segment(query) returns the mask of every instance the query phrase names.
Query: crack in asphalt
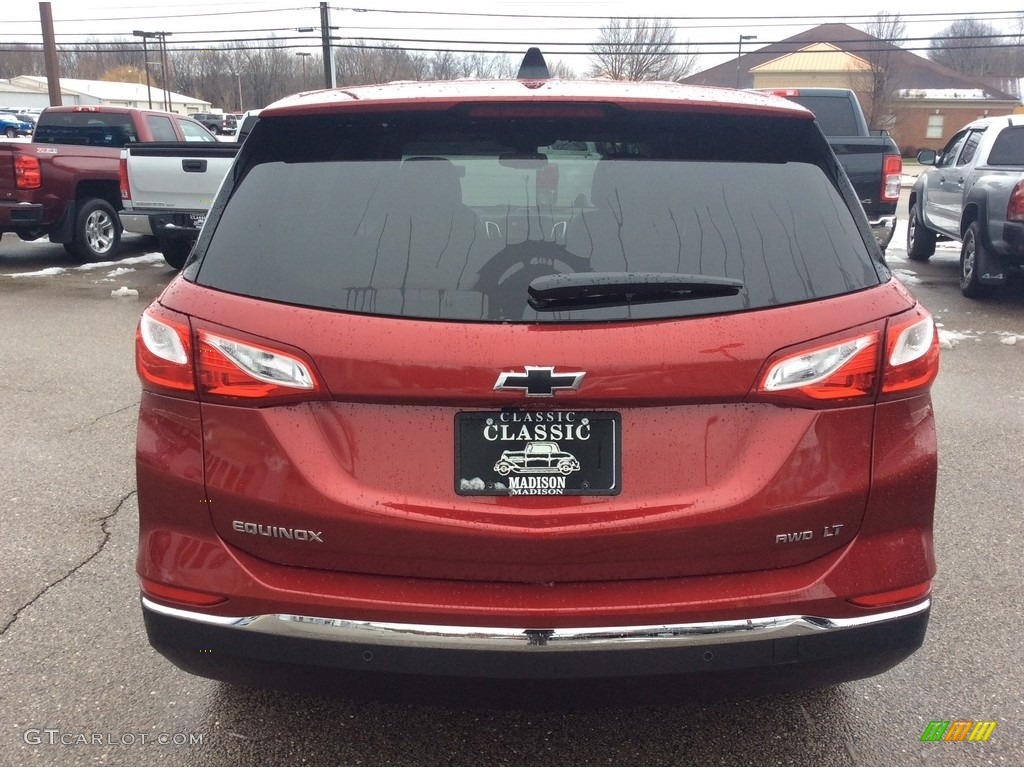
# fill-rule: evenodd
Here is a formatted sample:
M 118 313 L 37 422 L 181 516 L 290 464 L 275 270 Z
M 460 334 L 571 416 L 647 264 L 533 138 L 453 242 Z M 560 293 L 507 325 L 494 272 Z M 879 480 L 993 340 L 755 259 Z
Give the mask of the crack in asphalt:
M 108 522 L 114 518 L 120 511 L 124 504 L 136 494 L 137 490 L 133 490 L 123 495 L 114 505 L 112 510 L 106 514 L 93 521 L 101 523 L 101 529 L 103 537 L 96 549 L 61 577 L 48 584 L 34 596 L 15 611 L 12 617 L 0 630 L 0 638 L 4 635 L 8 629 L 16 623 L 23 613 L 51 590 L 68 579 L 88 564 L 102 552 L 109 541 L 111 534 L 107 527 Z
M 138 400 L 127 405 L 109 412 L 99 415 L 91 421 L 85 424 L 73 427 L 67 430 L 69 434 L 88 429 L 95 425 L 100 421 L 109 417 L 114 416 L 134 408 L 138 408 Z

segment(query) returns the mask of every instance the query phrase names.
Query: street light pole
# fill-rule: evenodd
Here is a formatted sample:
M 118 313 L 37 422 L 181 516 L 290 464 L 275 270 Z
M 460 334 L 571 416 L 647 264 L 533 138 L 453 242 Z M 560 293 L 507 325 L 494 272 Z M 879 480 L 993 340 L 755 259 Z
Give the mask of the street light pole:
M 741 57 L 742 59 L 742 45 L 744 40 L 757 40 L 757 35 L 744 35 L 740 34 L 738 42 L 738 53 L 736 71 L 736 88 L 740 88 Z
M 149 109 L 153 108 L 152 100 L 150 70 L 149 67 L 147 40 L 151 37 L 156 37 L 155 33 L 151 33 L 138 30 L 134 30 L 132 35 L 141 37 L 143 41 L 146 77 L 148 104 Z
M 300 57 L 302 62 L 302 69 L 303 73 L 302 80 L 302 89 L 305 89 L 307 81 L 306 74 L 306 64 L 307 58 L 313 55 L 309 52 L 303 52 L 299 51 L 295 55 Z

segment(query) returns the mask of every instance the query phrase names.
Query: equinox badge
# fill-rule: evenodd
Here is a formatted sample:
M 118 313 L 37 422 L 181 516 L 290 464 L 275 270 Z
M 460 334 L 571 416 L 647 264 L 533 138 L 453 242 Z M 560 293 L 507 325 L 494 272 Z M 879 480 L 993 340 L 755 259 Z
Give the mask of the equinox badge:
M 556 374 L 553 367 L 525 366 L 525 372 L 504 372 L 499 375 L 493 390 L 522 390 L 527 397 L 552 397 L 556 389 L 578 390 L 586 372 L 560 373 Z

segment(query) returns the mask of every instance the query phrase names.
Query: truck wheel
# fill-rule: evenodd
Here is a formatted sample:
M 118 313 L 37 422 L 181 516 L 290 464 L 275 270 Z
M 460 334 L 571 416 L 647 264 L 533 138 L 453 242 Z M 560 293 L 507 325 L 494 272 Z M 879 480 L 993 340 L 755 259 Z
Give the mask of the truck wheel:
M 72 256 L 83 261 L 97 261 L 114 256 L 119 246 L 122 229 L 117 213 L 109 203 L 99 198 L 91 198 L 84 201 L 79 207 L 74 228 L 72 241 L 65 244 L 65 250 Z
M 175 239 L 161 239 L 159 242 L 159 247 L 165 260 L 169 266 L 176 270 L 180 270 L 184 265 L 187 260 L 195 241 L 191 240 Z
M 909 259 L 917 261 L 926 261 L 935 252 L 936 242 L 936 233 L 928 228 L 921 222 L 918 211 L 918 205 L 910 206 L 907 233 L 907 254 Z
M 7 138 L 17 138 L 17 130 L 14 126 L 10 126 L 5 129 L 5 134 Z
M 981 262 L 986 261 L 978 223 L 973 221 L 969 226 L 963 238 L 960 258 L 959 277 L 961 294 L 969 298 L 983 298 L 991 292 L 991 286 L 981 285 L 978 267 Z

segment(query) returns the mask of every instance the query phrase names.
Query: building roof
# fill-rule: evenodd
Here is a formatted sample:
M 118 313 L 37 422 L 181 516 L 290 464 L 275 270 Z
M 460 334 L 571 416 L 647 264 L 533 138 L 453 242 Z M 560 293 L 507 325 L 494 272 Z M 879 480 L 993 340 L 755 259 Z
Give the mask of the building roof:
M 860 57 L 842 50 L 829 43 L 815 43 L 792 53 L 788 53 L 751 68 L 752 73 L 820 72 L 862 72 L 870 70 L 869 62 Z
M 64 78 L 60 79 L 62 91 L 86 95 L 106 101 L 127 102 L 145 102 L 149 99 L 146 83 L 132 83 Z M 47 89 L 47 78 L 43 76 L 26 76 L 13 77 L 12 82 L 30 87 L 35 86 L 44 91 Z M 208 105 L 211 103 L 195 97 L 169 91 L 171 102 Z M 151 89 L 153 101 L 162 100 L 164 92 L 161 88 L 154 86 Z
M 863 31 L 843 23 L 832 23 L 817 26 L 724 63 L 685 78 L 682 82 L 735 88 L 737 80 L 737 63 L 740 69 L 740 86 L 747 88 L 753 87 L 753 70 L 780 58 L 818 44 L 828 44 L 837 50 L 862 58 L 873 51 L 888 51 L 892 53 L 898 88 L 917 91 L 940 90 L 972 91 L 979 88 L 986 99 L 1005 101 L 1017 101 L 1014 95 L 977 79 L 965 76 L 916 54 L 881 40 Z

